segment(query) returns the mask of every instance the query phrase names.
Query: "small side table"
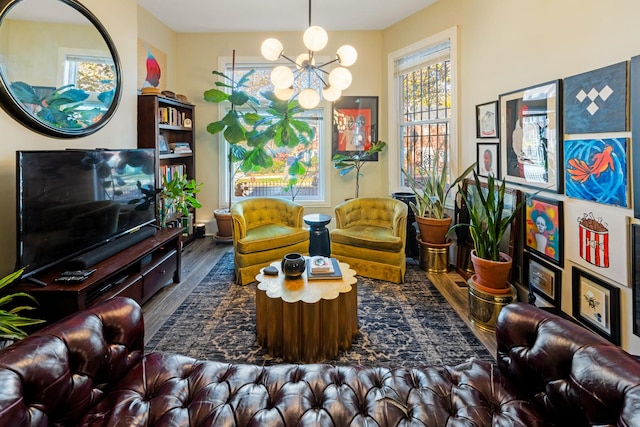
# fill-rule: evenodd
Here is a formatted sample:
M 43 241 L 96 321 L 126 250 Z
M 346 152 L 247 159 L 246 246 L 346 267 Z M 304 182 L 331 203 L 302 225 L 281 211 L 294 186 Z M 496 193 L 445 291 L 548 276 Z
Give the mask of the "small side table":
M 322 256 L 329 257 L 331 252 L 330 247 L 329 230 L 325 227 L 331 221 L 332 217 L 324 214 L 311 214 L 303 216 L 303 221 L 310 226 L 309 256 Z

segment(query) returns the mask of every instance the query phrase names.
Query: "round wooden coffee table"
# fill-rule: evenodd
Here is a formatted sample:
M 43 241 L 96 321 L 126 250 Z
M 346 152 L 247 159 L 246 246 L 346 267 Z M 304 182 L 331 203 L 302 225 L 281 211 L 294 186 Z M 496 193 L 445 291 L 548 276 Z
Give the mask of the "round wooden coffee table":
M 270 355 L 281 357 L 286 361 L 307 363 L 316 362 L 336 357 L 341 350 L 349 349 L 353 338 L 358 331 L 357 306 L 357 281 L 355 277 L 356 272 L 344 263 L 338 263 L 343 276 L 338 279 L 319 279 L 307 280 L 306 272 L 300 278 L 294 279 L 285 278 L 280 269 L 280 260 L 271 264 L 279 270 L 278 276 L 266 275 L 262 271 L 255 277 L 258 282 L 256 290 L 256 327 L 258 343 L 267 349 Z

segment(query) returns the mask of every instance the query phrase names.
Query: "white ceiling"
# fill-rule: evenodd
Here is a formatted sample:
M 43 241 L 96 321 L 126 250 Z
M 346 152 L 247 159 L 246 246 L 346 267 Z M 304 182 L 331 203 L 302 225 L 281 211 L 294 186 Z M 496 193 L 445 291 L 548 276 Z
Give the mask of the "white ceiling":
M 138 0 L 138 4 L 174 31 L 179 32 L 258 32 L 281 31 L 301 31 L 307 28 L 309 23 L 309 2 L 304 0 Z M 381 30 L 432 4 L 438 0 L 314 0 L 312 4 L 312 25 L 320 25 L 329 31 L 352 30 Z

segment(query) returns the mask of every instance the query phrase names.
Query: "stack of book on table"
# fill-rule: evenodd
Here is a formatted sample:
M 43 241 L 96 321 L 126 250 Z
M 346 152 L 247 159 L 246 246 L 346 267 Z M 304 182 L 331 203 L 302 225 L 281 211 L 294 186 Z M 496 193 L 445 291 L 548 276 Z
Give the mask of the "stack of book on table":
M 342 277 L 342 274 L 337 259 L 321 256 L 313 256 L 307 259 L 307 275 L 308 279 L 334 279 Z

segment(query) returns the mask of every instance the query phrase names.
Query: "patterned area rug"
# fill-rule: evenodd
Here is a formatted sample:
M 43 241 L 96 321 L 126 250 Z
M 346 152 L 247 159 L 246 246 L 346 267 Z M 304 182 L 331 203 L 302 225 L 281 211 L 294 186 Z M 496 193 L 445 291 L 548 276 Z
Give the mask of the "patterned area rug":
M 358 314 L 360 330 L 350 350 L 339 354 L 337 358 L 325 362 L 334 364 L 354 364 L 383 366 L 455 365 L 473 357 L 489 361 L 495 361 L 417 265 L 408 265 L 404 283 L 400 285 L 358 276 Z M 225 254 L 175 312 L 167 320 L 146 346 L 146 352 L 159 351 L 173 352 L 204 359 L 263 365 L 283 363 L 280 358 L 270 356 L 257 344 L 255 326 L 255 283 L 244 286 L 233 284 L 233 254 Z

